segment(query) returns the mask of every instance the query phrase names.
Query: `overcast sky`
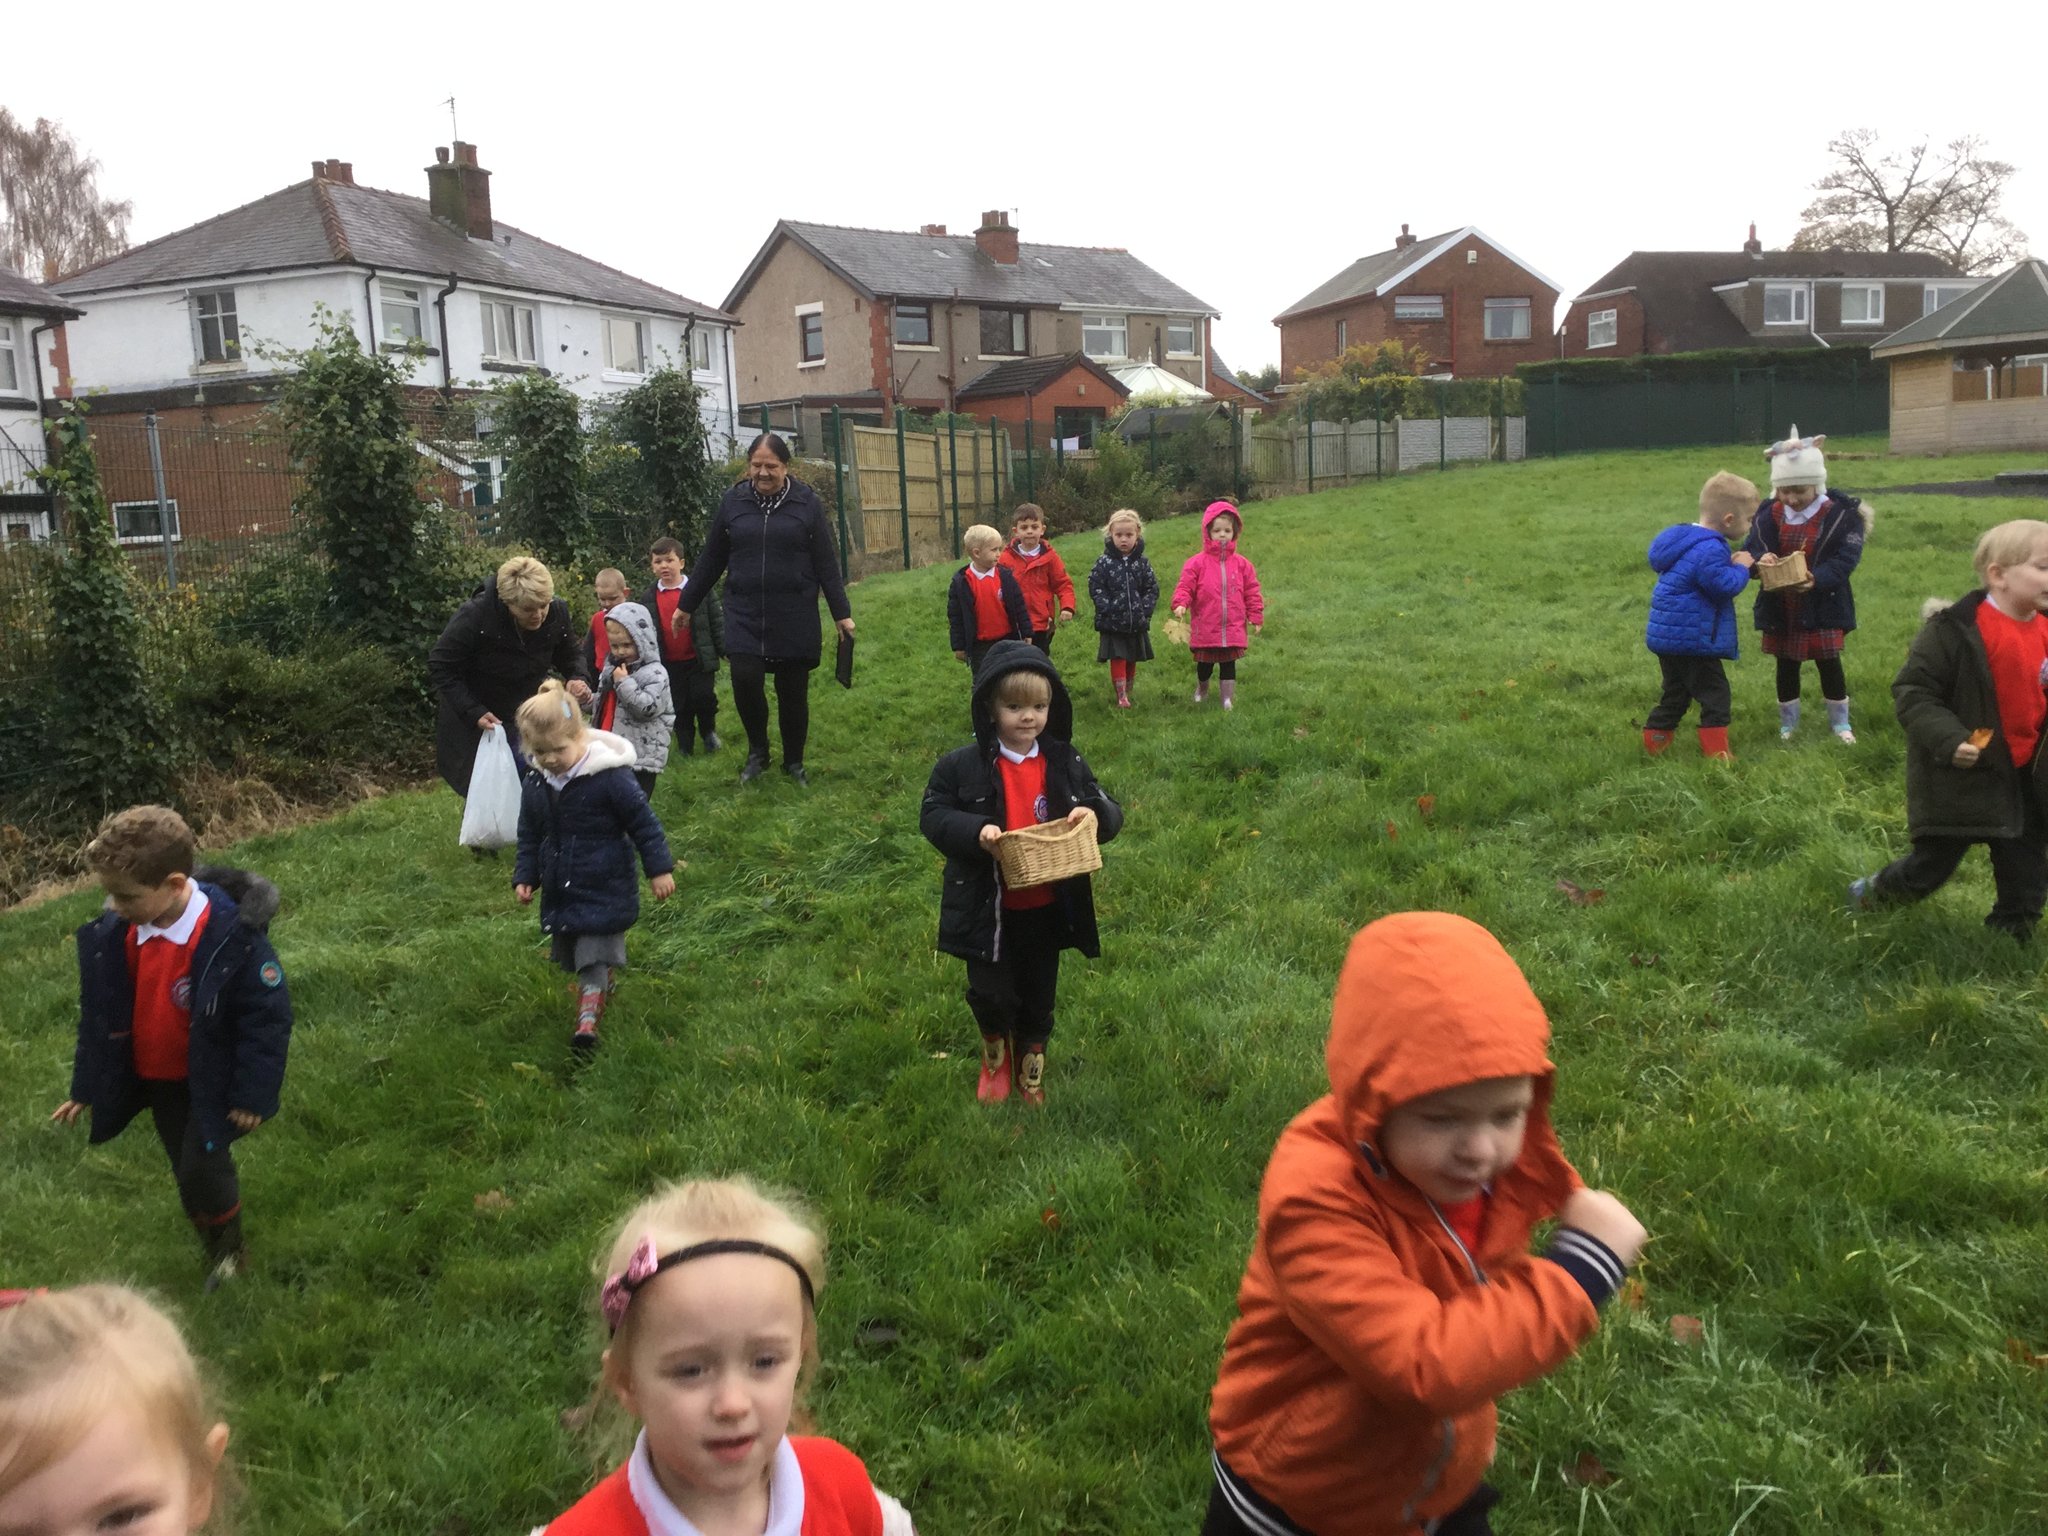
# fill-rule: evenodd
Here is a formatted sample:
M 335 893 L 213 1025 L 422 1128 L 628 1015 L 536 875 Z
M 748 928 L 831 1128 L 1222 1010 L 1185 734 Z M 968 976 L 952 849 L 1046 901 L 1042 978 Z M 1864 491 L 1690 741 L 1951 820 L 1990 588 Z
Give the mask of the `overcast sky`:
M 434 146 L 450 141 L 449 95 L 491 181 L 498 219 L 701 301 L 719 304 L 778 217 L 897 230 L 937 221 L 970 233 L 985 208 L 1009 209 L 1026 242 L 1121 246 L 1217 308 L 1216 349 L 1235 368 L 1278 361 L 1274 315 L 1359 256 L 1388 248 L 1403 222 L 1422 235 L 1472 224 L 1572 296 L 1633 249 L 1737 249 L 1752 218 L 1770 247 L 1789 240 L 1836 131 L 1866 125 L 1896 143 L 1975 132 L 2020 169 L 2008 189 L 2008 214 L 2048 251 L 2048 154 L 2035 61 L 2044 30 L 2039 4 L 1718 6 L 1254 3 L 1124 7 L 619 4 L 440 6 L 373 0 L 343 9 L 213 3 L 201 13 L 122 1 L 37 27 L 35 63 L 18 50 L 0 100 L 21 118 L 56 117 L 103 166 L 102 191 L 134 201 L 133 242 L 147 241 L 304 179 L 314 158 L 351 160 L 359 183 L 423 196 Z M 1964 29 L 2025 51 L 1968 50 L 1969 75 L 1946 89 L 1934 77 Z

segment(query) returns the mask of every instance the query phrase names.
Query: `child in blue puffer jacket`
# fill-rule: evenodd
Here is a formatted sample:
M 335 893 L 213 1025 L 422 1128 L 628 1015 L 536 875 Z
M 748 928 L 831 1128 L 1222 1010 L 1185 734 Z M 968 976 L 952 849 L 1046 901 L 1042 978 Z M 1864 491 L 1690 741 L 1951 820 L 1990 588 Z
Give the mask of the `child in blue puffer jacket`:
M 1647 647 L 1658 656 L 1663 682 L 1662 694 L 1643 725 L 1643 745 L 1653 756 L 1665 750 L 1692 702 L 1700 705 L 1699 738 L 1703 756 L 1732 761 L 1726 733 L 1731 719 L 1731 693 L 1722 662 L 1739 654 L 1734 599 L 1750 581 L 1754 557 L 1728 548 L 1746 538 L 1758 499 L 1754 484 L 1725 470 L 1712 476 L 1700 490 L 1698 521 L 1665 528 L 1650 544 L 1648 559 L 1658 577 L 1652 596 L 1646 634 Z

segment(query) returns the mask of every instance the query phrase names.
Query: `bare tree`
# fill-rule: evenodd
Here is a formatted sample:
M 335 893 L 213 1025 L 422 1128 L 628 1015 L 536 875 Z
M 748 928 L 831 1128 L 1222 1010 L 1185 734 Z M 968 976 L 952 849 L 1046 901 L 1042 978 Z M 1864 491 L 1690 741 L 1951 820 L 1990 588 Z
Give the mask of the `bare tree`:
M 0 267 L 39 279 L 47 262 L 66 273 L 127 249 L 132 202 L 103 199 L 97 189 L 98 160 L 84 154 L 59 123 L 39 118 L 31 128 L 0 106 Z
M 1997 270 L 2026 254 L 2026 236 L 2002 215 L 2003 190 L 2015 167 L 1985 156 L 1983 140 L 1968 135 L 1937 148 L 1924 139 L 1905 149 L 1886 149 L 1870 129 L 1852 129 L 1837 136 L 1827 145 L 1834 164 L 1813 186 L 1818 195 L 1802 212 L 1804 223 L 1790 244 L 1793 250 L 1921 251 L 1943 257 L 1960 272 Z

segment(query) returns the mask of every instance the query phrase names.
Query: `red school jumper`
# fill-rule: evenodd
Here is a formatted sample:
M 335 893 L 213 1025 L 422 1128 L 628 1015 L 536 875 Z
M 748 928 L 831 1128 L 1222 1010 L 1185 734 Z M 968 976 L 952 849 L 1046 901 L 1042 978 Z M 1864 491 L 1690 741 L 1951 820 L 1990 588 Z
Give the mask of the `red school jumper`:
M 882 1536 L 880 1507 L 864 1465 L 849 1449 L 823 1437 L 789 1436 L 802 1474 L 805 1497 L 801 1536 Z M 545 1528 L 547 1536 L 651 1536 L 649 1527 L 631 1491 L 627 1465 L 623 1463 L 573 1506 Z
M 978 642 L 990 642 L 1013 637 L 1012 621 L 1004 599 L 1001 577 L 1002 566 L 998 563 L 984 576 L 969 566 L 967 573 L 969 587 L 974 599 L 975 629 L 974 639 Z
M 2006 614 L 1987 598 L 1978 606 L 1975 622 L 1985 648 L 1994 686 L 2000 726 L 2015 768 L 2025 769 L 2031 760 L 2048 716 L 2048 695 L 2043 692 L 2043 667 L 2048 661 L 2048 621 L 2035 614 L 2022 621 Z
M 161 936 L 141 945 L 131 924 L 126 943 L 128 965 L 133 984 L 133 1051 L 137 1076 L 148 1081 L 183 1081 L 188 1078 L 193 956 L 211 913 L 210 904 L 201 910 L 184 944 Z
M 657 626 L 662 662 L 693 661 L 698 657 L 691 625 L 685 622 L 678 633 L 673 624 L 684 586 L 658 587 L 656 592 Z

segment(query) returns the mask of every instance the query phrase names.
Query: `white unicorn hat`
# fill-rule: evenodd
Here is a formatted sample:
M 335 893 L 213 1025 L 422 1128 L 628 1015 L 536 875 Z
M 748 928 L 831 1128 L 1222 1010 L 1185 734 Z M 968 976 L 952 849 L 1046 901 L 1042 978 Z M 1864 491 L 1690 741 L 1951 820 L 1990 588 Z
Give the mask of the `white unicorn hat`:
M 1826 485 L 1826 462 L 1819 448 L 1826 440 L 1825 433 L 1802 439 L 1795 422 L 1785 440 L 1775 443 L 1765 451 L 1770 465 L 1770 484 L 1774 490 L 1787 485 L 1811 485 L 1824 490 Z

